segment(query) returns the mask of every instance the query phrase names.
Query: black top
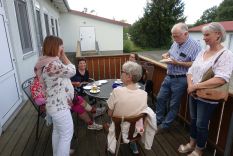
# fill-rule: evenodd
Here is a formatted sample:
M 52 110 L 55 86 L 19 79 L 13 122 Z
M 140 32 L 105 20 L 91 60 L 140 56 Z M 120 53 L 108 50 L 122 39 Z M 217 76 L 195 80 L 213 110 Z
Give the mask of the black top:
M 85 70 L 85 71 L 84 75 L 81 75 L 81 74 L 77 68 L 75 76 L 74 75 L 71 79 L 72 82 L 88 82 L 89 77 L 89 73 L 88 70 Z
M 71 79 L 72 82 L 88 82 L 89 77 L 89 73 L 88 70 L 85 70 L 85 71 L 84 75 L 81 74 L 77 68 L 75 76 L 74 75 Z M 75 87 L 75 91 L 76 91 L 81 95 L 84 93 L 83 88 L 84 85 L 79 86 L 81 87 Z

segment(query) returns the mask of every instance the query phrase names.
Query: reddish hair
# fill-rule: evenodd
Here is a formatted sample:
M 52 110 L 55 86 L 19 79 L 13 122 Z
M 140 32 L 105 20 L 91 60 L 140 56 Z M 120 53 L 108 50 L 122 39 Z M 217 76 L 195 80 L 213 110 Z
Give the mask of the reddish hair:
M 58 56 L 58 52 L 60 44 L 61 45 L 63 45 L 63 43 L 62 39 L 56 36 L 51 36 L 53 35 L 49 36 L 48 36 L 44 39 L 42 51 L 43 51 L 43 55 L 49 56 L 53 57 Z

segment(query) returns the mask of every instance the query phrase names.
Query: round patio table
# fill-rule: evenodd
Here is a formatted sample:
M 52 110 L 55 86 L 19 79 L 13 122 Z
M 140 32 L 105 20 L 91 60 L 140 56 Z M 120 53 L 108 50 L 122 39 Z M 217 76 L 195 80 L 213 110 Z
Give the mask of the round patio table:
M 117 81 L 117 79 L 106 79 L 107 81 L 106 83 L 102 84 L 99 86 L 98 86 L 100 89 L 99 88 L 100 92 L 96 93 L 91 93 L 90 90 L 88 90 L 84 89 L 84 92 L 89 96 L 96 98 L 105 100 L 109 98 L 111 93 L 113 89 L 112 86 L 115 81 Z M 87 86 L 89 86 L 94 85 L 92 84 L 96 82 L 90 82 L 92 83 L 88 83 Z M 143 88 L 143 84 L 138 83 L 140 86 L 140 88 Z M 122 83 L 121 85 L 123 85 Z

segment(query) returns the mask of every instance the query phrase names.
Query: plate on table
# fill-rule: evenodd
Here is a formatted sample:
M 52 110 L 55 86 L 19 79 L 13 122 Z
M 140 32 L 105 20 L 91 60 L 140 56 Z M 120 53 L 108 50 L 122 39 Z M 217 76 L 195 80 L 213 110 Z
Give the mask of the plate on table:
M 98 89 L 96 90 L 90 90 L 90 93 L 95 94 L 100 92 L 100 90 Z
M 136 82 L 136 87 L 139 89 L 141 86 L 137 83 Z
M 114 83 L 118 83 L 119 84 L 124 83 L 120 80 L 122 79 L 116 79 L 118 80 L 114 81 Z
M 163 63 L 168 63 L 172 62 L 172 59 L 170 58 L 166 58 L 168 59 L 163 59 L 159 61 Z
M 102 83 L 100 81 L 96 81 L 93 83 L 97 86 L 101 86 Z
M 89 90 L 93 87 L 91 86 L 84 86 L 83 89 L 88 90 Z
M 99 80 L 99 83 L 104 84 L 108 82 L 107 80 Z

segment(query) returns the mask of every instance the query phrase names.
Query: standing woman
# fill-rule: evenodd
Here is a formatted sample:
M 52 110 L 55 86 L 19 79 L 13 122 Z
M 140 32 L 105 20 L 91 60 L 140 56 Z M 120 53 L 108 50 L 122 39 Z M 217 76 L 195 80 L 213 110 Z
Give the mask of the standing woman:
M 178 152 L 183 153 L 193 152 L 187 156 L 202 156 L 208 136 L 208 125 L 212 114 L 219 102 L 209 100 L 205 100 L 201 98 L 197 97 L 193 97 L 191 93 L 199 89 L 210 88 L 214 88 L 224 84 L 224 83 L 229 82 L 233 68 L 233 53 L 227 49 L 220 44 L 225 40 L 226 36 L 225 31 L 221 24 L 217 23 L 218 22 L 214 22 L 207 25 L 202 28 L 203 38 L 205 42 L 208 46 L 207 50 L 204 50 L 200 52 L 190 68 L 187 74 L 188 88 L 187 90 L 190 95 L 190 102 L 189 104 L 191 121 L 190 136 L 190 142 L 185 145 L 180 145 Z M 203 76 L 211 66 L 214 73 L 214 77 L 208 80 L 201 82 Z M 214 65 L 214 61 L 220 56 L 216 63 Z
M 72 104 L 72 100 L 74 96 L 74 90 L 72 85 L 70 79 L 76 73 L 75 66 L 71 63 L 67 57 L 64 52 L 63 41 L 59 37 L 53 36 L 47 36 L 44 41 L 42 50 L 44 55 L 40 57 L 35 67 L 35 72 L 39 77 L 44 89 L 46 97 L 46 108 L 47 114 L 52 117 L 53 127 L 52 138 L 53 156 L 69 156 L 70 145 L 73 134 L 73 122 L 70 110 Z

